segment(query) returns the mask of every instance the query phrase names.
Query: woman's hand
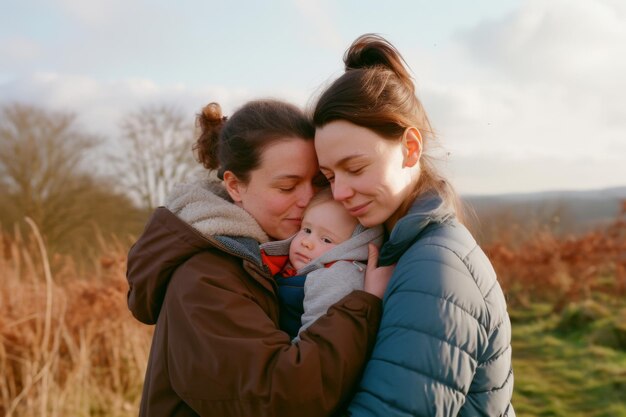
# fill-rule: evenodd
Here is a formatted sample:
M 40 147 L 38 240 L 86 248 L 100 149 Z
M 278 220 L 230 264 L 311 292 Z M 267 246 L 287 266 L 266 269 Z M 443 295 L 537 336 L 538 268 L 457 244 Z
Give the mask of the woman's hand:
M 368 260 L 364 282 L 364 291 L 372 294 L 382 299 L 387 286 L 395 268 L 395 264 L 390 266 L 377 267 L 379 252 L 378 248 L 374 245 L 370 243 L 368 246 Z

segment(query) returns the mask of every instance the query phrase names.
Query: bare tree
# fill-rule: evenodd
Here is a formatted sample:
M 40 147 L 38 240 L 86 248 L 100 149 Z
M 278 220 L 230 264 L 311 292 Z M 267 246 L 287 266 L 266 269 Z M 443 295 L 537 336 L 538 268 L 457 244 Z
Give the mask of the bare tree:
M 11 104 L 0 108 L 0 222 L 8 229 L 28 215 L 37 223 L 52 249 L 69 252 L 93 237 L 94 227 L 107 233 L 110 226 L 122 231 L 130 220 L 137 222 L 137 211 L 127 197 L 114 193 L 110 184 L 88 171 L 87 162 L 89 156 L 94 154 L 99 141 L 95 136 L 85 132 L 77 126 L 75 114 L 49 111 L 37 107 L 19 104 Z
M 51 217 L 62 216 L 71 204 L 67 193 L 80 194 L 82 185 L 74 181 L 79 171 L 79 166 L 86 153 L 97 145 L 97 138 L 78 130 L 75 125 L 75 115 L 68 113 L 57 113 L 47 112 L 42 109 L 26 105 L 15 104 L 2 107 L 0 119 L 0 182 L 4 195 L 11 198 L 10 204 L 4 210 L 16 217 L 25 215 L 33 218 L 43 230 L 44 236 L 53 237 L 59 235 L 55 229 L 70 227 L 69 223 L 80 222 L 76 217 L 68 218 L 68 223 L 63 225 Z
M 188 118 L 172 107 L 162 106 L 158 107 L 145 107 L 125 117 L 121 124 L 122 149 L 126 151 L 122 157 L 116 158 L 120 183 L 137 198 L 142 206 L 150 211 L 162 203 L 174 184 L 181 181 L 198 166 L 194 159 L 192 150 L 193 136 L 193 125 Z

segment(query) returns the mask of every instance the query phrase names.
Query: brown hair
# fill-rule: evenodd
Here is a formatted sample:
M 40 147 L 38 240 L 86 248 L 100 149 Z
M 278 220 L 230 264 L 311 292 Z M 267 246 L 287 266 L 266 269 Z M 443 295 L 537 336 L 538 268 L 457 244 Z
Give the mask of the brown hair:
M 330 187 L 329 186 L 325 186 L 315 193 L 309 202 L 306 208 L 304 213 L 313 207 L 322 203 L 329 201 L 335 201 Z M 341 205 L 340 201 L 335 203 L 337 203 Z
M 435 136 L 427 115 L 420 101 L 415 94 L 415 88 L 405 61 L 395 47 L 382 37 L 372 34 L 365 34 L 355 40 L 344 55 L 345 71 L 320 97 L 314 109 L 313 122 L 316 127 L 321 127 L 333 121 L 344 120 L 373 131 L 388 140 L 399 141 L 406 128 L 415 127 L 422 133 L 423 145 L 420 179 L 414 191 L 396 213 L 400 216 L 404 215 L 416 197 L 425 192 L 435 192 L 460 215 L 460 202 L 456 193 L 449 183 L 436 168 L 434 158 L 428 151 Z
M 249 101 L 240 108 L 229 118 L 222 115 L 221 107 L 216 103 L 211 103 L 204 107 L 201 113 L 197 115 L 196 124 L 200 131 L 194 149 L 198 160 L 206 169 L 217 170 L 218 178 L 223 179 L 223 172 L 232 171 L 240 181 L 246 183 L 250 181 L 249 173 L 260 165 L 263 151 L 267 146 L 277 141 L 287 138 L 300 138 L 304 140 L 312 140 L 314 136 L 314 128 L 311 122 L 300 109 L 293 105 L 281 101 L 270 99 Z
M 303 218 L 309 210 L 324 203 L 330 202 L 337 205 L 347 212 L 345 208 L 342 203 L 334 199 L 332 191 L 330 186 L 326 185 L 316 192 L 309 202 L 303 214 Z M 359 223 L 356 217 L 349 216 L 355 226 Z

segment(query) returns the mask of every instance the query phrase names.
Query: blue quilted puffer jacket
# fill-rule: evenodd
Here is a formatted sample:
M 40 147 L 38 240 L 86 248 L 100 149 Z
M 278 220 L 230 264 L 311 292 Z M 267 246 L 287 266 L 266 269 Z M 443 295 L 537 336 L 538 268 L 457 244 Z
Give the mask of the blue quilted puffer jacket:
M 350 404 L 348 414 L 354 417 L 369 416 L 516 416 L 510 401 L 513 390 L 513 374 L 511 364 L 511 327 L 504 296 L 490 262 L 465 227 L 455 219 L 453 213 L 438 197 L 431 195 L 417 199 L 407 215 L 398 221 L 381 250 L 379 264 L 384 265 L 397 264 L 383 300 L 384 311 L 375 346 L 355 396 Z

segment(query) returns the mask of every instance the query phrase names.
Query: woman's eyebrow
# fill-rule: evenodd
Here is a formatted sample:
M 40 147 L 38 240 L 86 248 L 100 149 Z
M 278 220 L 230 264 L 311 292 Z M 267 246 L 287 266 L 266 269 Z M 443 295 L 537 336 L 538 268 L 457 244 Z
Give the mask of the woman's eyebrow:
M 336 164 L 337 166 L 341 166 L 346 164 L 349 162 L 354 159 L 359 159 L 357 158 L 365 157 L 365 155 L 361 154 L 357 154 L 355 155 L 350 155 L 343 158 L 339 160 Z M 320 169 L 324 169 L 329 170 L 329 168 L 320 165 Z
M 291 174 L 286 174 L 284 175 L 280 175 L 274 176 L 273 175 L 272 180 L 276 181 L 277 180 L 286 180 L 295 179 L 299 179 L 303 178 L 299 175 Z

